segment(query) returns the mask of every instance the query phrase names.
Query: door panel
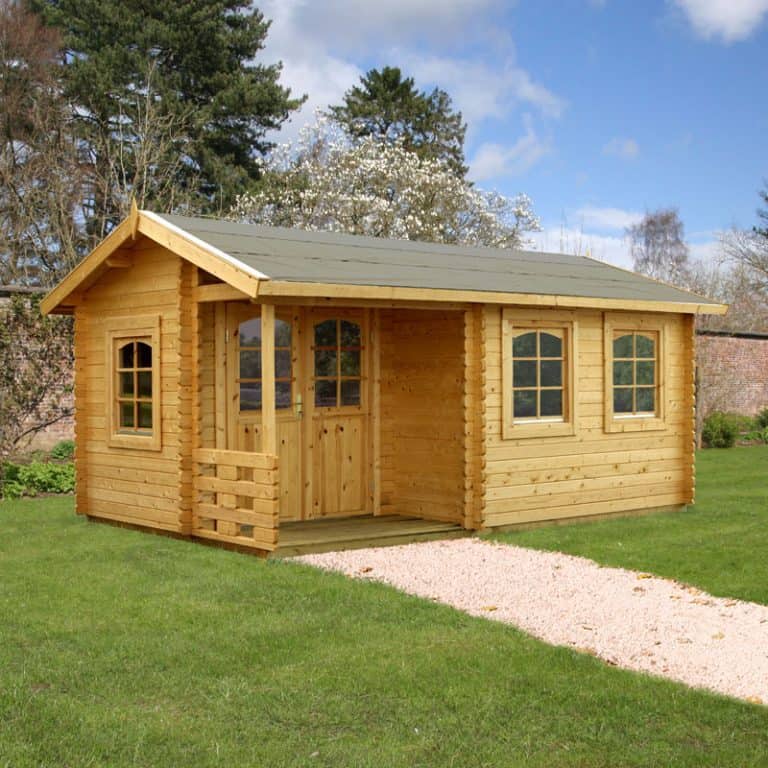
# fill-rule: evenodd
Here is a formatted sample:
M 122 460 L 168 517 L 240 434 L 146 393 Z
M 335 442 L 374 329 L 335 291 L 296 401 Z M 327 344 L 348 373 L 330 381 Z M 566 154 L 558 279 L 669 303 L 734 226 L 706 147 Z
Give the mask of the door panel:
M 300 410 L 297 406 L 297 395 L 301 393 L 298 330 L 299 318 L 297 314 L 280 312 L 277 319 L 282 321 L 276 329 L 276 373 L 284 379 L 277 384 L 277 435 L 280 481 L 280 520 L 302 520 L 302 456 L 303 434 Z M 229 339 L 227 353 L 227 375 L 229 394 L 227 401 L 232 409 L 228 445 L 231 450 L 261 452 L 261 411 L 255 404 L 260 398 L 260 363 L 258 356 L 260 329 L 258 323 L 253 323 L 260 318 L 259 307 L 230 304 L 228 308 Z M 241 403 L 241 378 L 245 379 L 242 391 L 249 404 Z M 287 359 L 290 345 L 290 370 Z M 281 403 L 290 407 L 279 407 Z
M 348 310 L 334 313 L 313 311 L 307 313 L 305 368 L 308 372 L 306 402 L 308 419 L 307 474 L 311 484 L 307 496 L 309 517 L 349 516 L 369 513 L 368 431 L 369 405 L 367 367 L 367 320 L 365 312 Z

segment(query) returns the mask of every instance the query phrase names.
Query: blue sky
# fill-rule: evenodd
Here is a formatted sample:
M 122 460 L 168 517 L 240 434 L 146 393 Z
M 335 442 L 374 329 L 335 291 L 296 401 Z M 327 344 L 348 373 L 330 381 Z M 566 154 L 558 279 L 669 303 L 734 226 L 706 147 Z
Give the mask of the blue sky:
M 717 233 L 734 225 L 748 227 L 754 223 L 759 190 L 768 174 L 768 103 L 764 97 L 768 62 L 768 0 L 520 0 L 514 3 L 495 0 L 393 0 L 369 3 L 358 0 L 269 0 L 259 6 L 273 22 L 263 58 L 284 61 L 283 83 L 310 97 L 306 106 L 281 133 L 288 139 L 313 118 L 314 110 L 338 101 L 368 68 L 397 64 L 424 90 L 436 85 L 448 91 L 468 123 L 466 150 L 471 176 L 479 186 L 509 194 L 524 192 L 531 196 L 544 230 L 536 237 L 538 248 L 581 252 L 629 266 L 623 227 L 639 219 L 645 210 L 672 205 L 679 207 L 694 257 L 709 258 L 716 250 Z

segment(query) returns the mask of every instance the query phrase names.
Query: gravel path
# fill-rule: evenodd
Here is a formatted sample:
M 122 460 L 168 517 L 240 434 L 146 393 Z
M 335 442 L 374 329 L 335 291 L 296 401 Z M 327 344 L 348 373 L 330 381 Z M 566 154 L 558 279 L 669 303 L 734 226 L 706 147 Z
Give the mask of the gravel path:
M 753 603 L 714 597 L 691 586 L 637 572 L 600 566 L 591 560 L 467 538 L 463 539 L 308 555 L 296 559 L 319 568 L 340 571 L 351 577 L 381 581 L 406 592 L 446 604 L 473 615 L 511 624 L 547 642 L 579 649 L 618 666 L 668 678 L 756 703 L 768 704 L 768 607 Z

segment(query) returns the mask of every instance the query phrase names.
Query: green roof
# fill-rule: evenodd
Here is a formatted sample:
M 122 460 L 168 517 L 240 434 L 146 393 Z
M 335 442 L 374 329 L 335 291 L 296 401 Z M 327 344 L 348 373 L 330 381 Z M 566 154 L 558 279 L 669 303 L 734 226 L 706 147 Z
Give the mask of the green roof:
M 447 245 L 270 227 L 216 219 L 154 214 L 168 223 L 224 253 L 247 268 L 275 281 L 470 291 L 536 294 L 605 299 L 684 303 L 716 306 L 716 302 L 588 257 L 535 251 Z

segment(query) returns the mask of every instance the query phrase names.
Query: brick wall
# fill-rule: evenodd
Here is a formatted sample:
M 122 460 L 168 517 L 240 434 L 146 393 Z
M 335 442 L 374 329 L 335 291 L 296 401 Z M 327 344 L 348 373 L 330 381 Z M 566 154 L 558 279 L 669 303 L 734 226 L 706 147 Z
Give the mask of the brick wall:
M 699 399 L 705 415 L 713 410 L 722 410 L 751 415 L 768 406 L 768 338 L 754 338 L 700 334 L 697 338 L 697 358 L 699 389 Z

